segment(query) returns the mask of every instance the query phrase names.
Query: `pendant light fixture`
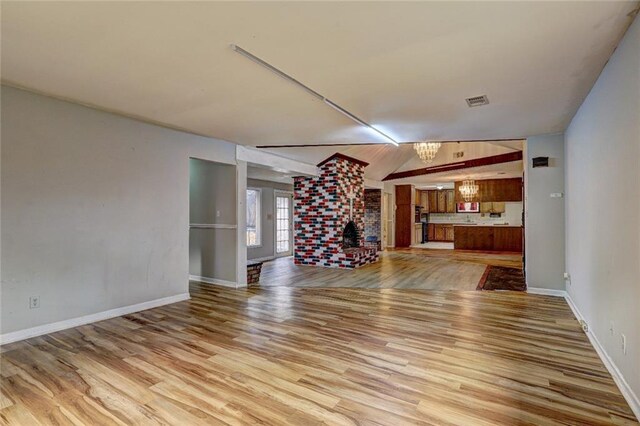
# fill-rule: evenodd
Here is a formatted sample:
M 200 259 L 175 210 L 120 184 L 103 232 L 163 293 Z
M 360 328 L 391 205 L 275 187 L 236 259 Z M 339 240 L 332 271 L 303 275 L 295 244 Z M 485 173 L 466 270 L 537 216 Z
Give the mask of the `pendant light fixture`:
M 428 164 L 432 162 L 441 146 L 441 142 L 422 142 L 418 143 L 414 143 L 414 148 L 417 153 L 419 157 L 424 163 Z
M 466 202 L 471 202 L 477 195 L 479 190 L 479 186 L 475 182 L 473 179 L 465 179 L 459 187 L 459 191 Z

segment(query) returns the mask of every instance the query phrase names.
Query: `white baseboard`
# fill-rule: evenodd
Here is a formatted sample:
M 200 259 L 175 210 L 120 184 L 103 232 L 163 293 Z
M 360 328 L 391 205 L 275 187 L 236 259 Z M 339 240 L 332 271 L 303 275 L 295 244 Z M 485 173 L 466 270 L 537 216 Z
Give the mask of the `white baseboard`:
M 0 345 L 6 344 L 75 327 L 124 315 L 186 300 L 190 298 L 189 293 L 183 293 L 177 295 L 153 300 L 123 307 L 113 309 L 97 313 L 52 323 L 21 330 L 0 335 Z
M 620 391 L 634 413 L 636 418 L 640 420 L 640 400 L 633 390 L 631 388 L 613 361 L 609 356 L 590 328 L 589 327 L 586 333 L 589 340 L 607 369 L 613 378 Z M 579 322 L 580 321 L 586 321 L 567 292 L 565 299 Z
M 527 287 L 526 292 L 532 294 L 545 295 L 559 297 L 567 297 L 567 292 L 563 290 L 559 290 L 542 288 L 531 287 Z
M 248 259 L 248 261 L 263 262 L 270 261 L 276 259 L 276 257 L 274 256 L 267 256 L 265 257 Z
M 239 285 L 235 282 L 219 279 L 212 278 L 193 275 L 189 275 L 189 281 L 196 281 L 208 284 L 217 285 L 225 287 L 234 288 L 242 288 L 247 286 L 245 285 Z

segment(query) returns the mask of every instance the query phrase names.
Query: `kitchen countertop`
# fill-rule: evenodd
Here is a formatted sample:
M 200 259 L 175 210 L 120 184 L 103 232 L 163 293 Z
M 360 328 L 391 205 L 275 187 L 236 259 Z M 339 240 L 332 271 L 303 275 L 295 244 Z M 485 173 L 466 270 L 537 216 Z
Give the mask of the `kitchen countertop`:
M 430 222 L 430 224 L 439 225 L 450 225 L 457 226 L 480 227 L 510 227 L 521 228 L 523 225 L 500 224 L 487 223 L 487 224 L 482 223 L 480 224 L 476 223 L 456 222 L 449 223 L 445 222 Z

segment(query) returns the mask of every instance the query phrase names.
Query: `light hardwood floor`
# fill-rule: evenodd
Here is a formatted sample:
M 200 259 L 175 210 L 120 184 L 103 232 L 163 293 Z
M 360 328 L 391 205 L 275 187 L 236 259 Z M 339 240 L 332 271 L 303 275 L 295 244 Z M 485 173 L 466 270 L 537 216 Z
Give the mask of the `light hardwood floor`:
M 314 425 L 318 424 L 379 425 L 579 425 L 636 424 L 630 410 L 563 299 L 517 293 L 334 288 L 330 289 L 280 287 L 236 290 L 191 283 L 191 300 L 23 341 L 2 347 L 0 422 L 11 425 L 62 424 L 171 424 L 175 425 L 224 424 Z
M 282 286 L 303 287 L 407 288 L 438 290 L 475 290 L 488 265 L 516 267 L 521 267 L 521 255 L 511 253 L 496 253 L 421 249 L 400 249 L 381 252 L 380 261 L 352 270 L 294 265 L 292 258 L 280 258 L 263 264 L 260 285 L 264 287 Z

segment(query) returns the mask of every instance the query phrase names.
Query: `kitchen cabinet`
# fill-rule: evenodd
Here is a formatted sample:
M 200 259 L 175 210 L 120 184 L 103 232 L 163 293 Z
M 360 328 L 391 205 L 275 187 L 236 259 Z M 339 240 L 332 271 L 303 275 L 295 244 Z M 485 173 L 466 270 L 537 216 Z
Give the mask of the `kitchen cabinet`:
M 480 204 L 480 212 L 483 213 L 504 213 L 505 211 L 505 202 L 483 202 L 481 203 Z
M 416 206 L 421 208 L 422 213 L 427 213 L 429 212 L 428 191 L 419 190 L 415 190 L 415 202 Z
M 434 190 L 430 190 L 426 192 L 428 193 L 428 199 L 429 213 L 437 213 L 438 201 L 438 191 Z
M 475 183 L 479 186 L 477 196 L 471 201 L 486 202 L 515 202 L 523 200 L 522 189 L 522 178 L 511 178 L 509 179 L 498 179 L 476 180 Z M 463 182 L 455 182 L 455 198 L 456 202 L 465 202 L 458 189 Z
M 395 214 L 395 247 L 409 247 L 412 243 L 414 229 L 412 229 L 415 222 L 414 190 L 412 185 L 396 185 L 395 192 L 396 209 Z
M 428 191 L 422 191 L 421 196 L 421 204 L 426 206 L 422 212 L 435 213 L 455 213 L 456 209 L 455 190 L 430 190 Z
M 446 226 L 445 227 L 445 241 L 452 242 L 454 241 L 454 226 L 452 225 L 448 225 Z
M 425 213 L 429 212 L 429 207 L 428 192 L 426 191 L 420 191 L 420 205 L 422 208 L 423 213 Z
M 454 249 L 471 250 L 495 251 L 516 252 L 522 252 L 522 227 L 506 226 L 455 226 L 454 241 Z
M 499 251 L 518 252 L 522 252 L 522 228 L 504 227 L 497 226 L 499 227 L 494 227 L 494 239 L 493 250 Z
M 454 226 L 451 224 L 428 224 L 428 235 L 429 241 L 454 242 Z
M 446 213 L 447 209 L 446 191 L 437 191 L 437 212 L 440 213 Z
M 445 193 L 445 212 L 448 213 L 456 213 L 455 191 L 453 190 L 446 190 Z

